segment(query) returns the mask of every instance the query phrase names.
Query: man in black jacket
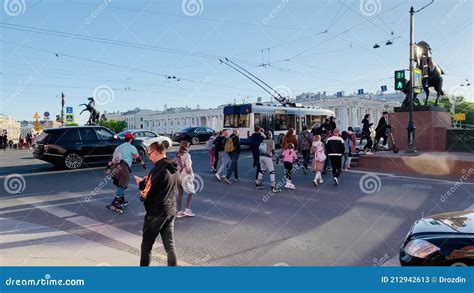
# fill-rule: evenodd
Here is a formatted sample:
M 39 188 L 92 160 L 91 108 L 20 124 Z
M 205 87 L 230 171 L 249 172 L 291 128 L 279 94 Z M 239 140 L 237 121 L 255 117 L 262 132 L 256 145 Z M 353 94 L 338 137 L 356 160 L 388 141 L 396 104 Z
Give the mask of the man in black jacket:
M 178 185 L 177 165 L 166 158 L 166 149 L 164 145 L 154 142 L 148 147 L 148 157 L 155 165 L 145 180 L 136 176 L 135 178 L 142 192 L 141 198 L 144 202 L 146 213 L 143 226 L 143 233 L 141 247 L 141 253 L 140 266 L 149 266 L 152 248 L 157 236 L 161 234 L 162 242 L 167 254 L 168 262 L 168 266 L 177 266 L 177 258 L 174 245 L 174 221 L 176 214 L 176 201 L 175 196 Z
M 339 135 L 339 129 L 335 128 L 333 131 L 333 136 L 329 137 L 326 142 L 326 152 L 331 162 L 333 178 L 335 186 L 339 185 L 339 181 L 338 177 L 340 176 L 341 172 L 342 158 L 344 151 L 344 143 L 343 139 Z
M 249 149 L 251 150 L 253 157 L 253 167 L 257 167 L 256 174 L 256 181 L 258 178 L 258 173 L 259 175 L 261 169 L 260 164 L 260 155 L 259 148 L 262 141 L 264 140 L 265 136 L 262 131 L 257 125 L 254 129 L 254 133 L 251 135 L 249 143 Z
M 380 138 L 383 138 L 383 146 L 385 146 L 387 142 L 387 129 L 392 127 L 388 124 L 388 112 L 384 111 L 383 114 L 383 115 L 380 119 L 376 128 L 375 147 L 376 148 L 378 147 Z

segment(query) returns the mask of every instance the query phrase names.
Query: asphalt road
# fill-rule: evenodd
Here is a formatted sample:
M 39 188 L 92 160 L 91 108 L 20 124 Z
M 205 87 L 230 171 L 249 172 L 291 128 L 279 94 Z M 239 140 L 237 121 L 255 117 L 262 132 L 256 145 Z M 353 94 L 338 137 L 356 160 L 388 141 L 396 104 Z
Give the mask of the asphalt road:
M 268 177 L 265 177 L 266 190 L 256 191 L 253 180 L 255 175 L 250 152 L 243 150 L 239 163 L 240 181 L 229 185 L 217 181 L 210 172 L 208 156 L 202 145 L 193 148 L 191 153 L 199 191 L 192 204 L 196 217 L 177 219 L 175 226 L 177 251 L 182 264 L 197 265 L 230 265 L 245 266 L 260 265 L 267 266 L 278 265 L 349 266 L 396 265 L 399 248 L 413 221 L 424 215 L 472 208 L 474 201 L 474 184 L 455 185 L 456 181 L 451 181 L 399 176 L 391 174 L 361 172 L 356 169 L 343 173 L 338 187 L 333 185 L 330 176 L 326 175 L 324 184 L 316 188 L 311 183 L 314 174 L 304 175 L 300 169 L 294 177 L 295 190 L 286 190 L 273 195 L 269 194 Z M 114 197 L 114 185 L 105 179 L 102 168 L 62 171 L 56 170 L 49 164 L 33 159 L 27 150 L 0 153 L 0 208 L 1 228 L 0 254 L 7 257 L 2 260 L 4 265 L 46 265 L 50 264 L 73 265 L 138 265 L 138 260 L 144 209 L 138 197 L 137 185 L 132 184 L 126 193 L 130 203 L 122 216 L 104 208 Z M 159 239 L 154 251 L 156 264 L 163 263 L 164 252 Z M 283 168 L 280 164 L 277 168 L 277 183 L 283 177 Z M 146 173 L 138 166 L 133 168 L 134 175 L 142 176 Z M 12 174 L 22 174 L 16 185 Z M 446 197 L 446 192 L 451 189 L 452 194 Z

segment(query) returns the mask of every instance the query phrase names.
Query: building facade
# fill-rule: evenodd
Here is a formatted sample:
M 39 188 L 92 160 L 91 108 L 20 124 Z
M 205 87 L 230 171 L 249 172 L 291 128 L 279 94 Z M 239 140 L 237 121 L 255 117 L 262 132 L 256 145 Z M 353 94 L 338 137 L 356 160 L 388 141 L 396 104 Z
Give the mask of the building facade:
M 0 128 L 2 132 L 1 131 L 2 134 L 6 132 L 8 136 L 8 138 L 14 141 L 19 139 L 20 133 L 21 133 L 21 129 L 20 122 L 16 121 L 15 117 L 4 115 L 5 114 L 0 114 Z

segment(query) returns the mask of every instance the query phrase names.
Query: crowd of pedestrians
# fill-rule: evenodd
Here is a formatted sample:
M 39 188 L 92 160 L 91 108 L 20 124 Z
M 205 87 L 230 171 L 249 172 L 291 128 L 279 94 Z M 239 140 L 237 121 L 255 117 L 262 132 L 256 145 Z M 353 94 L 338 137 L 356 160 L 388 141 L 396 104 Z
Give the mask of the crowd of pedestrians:
M 285 189 L 295 189 L 293 179 L 302 164 L 303 176 L 311 171 L 315 173 L 312 182 L 315 187 L 324 182 L 323 177 L 327 169 L 331 170 L 333 183 L 338 187 L 342 173 L 350 168 L 351 158 L 356 151 L 356 135 L 351 127 L 342 132 L 337 128 L 334 118 L 332 117 L 323 123 L 315 125 L 310 132 L 305 125 L 297 136 L 293 128 L 289 128 L 285 135 L 280 140 L 281 150 L 276 150 L 276 142 L 272 132 L 255 126 L 254 133 L 249 137 L 249 148 L 252 154 L 256 188 L 264 189 L 265 173 L 269 174 L 271 192 L 279 192 L 275 169 L 276 164 L 283 163 L 284 173 L 283 179 Z M 150 144 L 147 153 L 149 159 L 154 165 L 148 175 L 142 178 L 135 175 L 135 179 L 140 191 L 140 198 L 143 202 L 146 212 L 143 224 L 140 265 L 149 266 L 151 259 L 151 252 L 156 238 L 160 235 L 167 254 L 168 265 L 173 266 L 178 265 L 174 242 L 174 218 L 195 216 L 191 209 L 191 201 L 196 194 L 193 168 L 189 142 L 182 141 L 173 159 L 167 158 L 165 147 L 157 142 Z M 238 167 L 241 149 L 240 134 L 238 129 L 225 129 L 213 134 L 206 143 L 205 147 L 209 155 L 209 166 L 217 180 L 230 184 L 239 181 Z M 138 158 L 137 150 L 132 146 L 133 135 L 127 134 L 125 143 L 117 148 L 107 169 L 120 168 L 120 172 L 112 172 L 117 191 L 112 205 L 123 206 L 126 202 L 123 194 L 129 183 L 123 176 L 128 178 L 133 160 Z M 385 113 L 379 123 L 376 141 L 383 138 L 385 144 L 386 138 L 382 132 L 389 127 Z M 363 135 L 367 140 L 366 146 L 372 144 L 372 140 L 366 137 L 372 127 L 368 113 L 363 120 Z M 183 208 L 183 199 L 186 194 L 186 201 Z M 144 161 L 140 161 L 145 169 L 146 165 Z M 230 181 L 233 175 L 234 182 Z

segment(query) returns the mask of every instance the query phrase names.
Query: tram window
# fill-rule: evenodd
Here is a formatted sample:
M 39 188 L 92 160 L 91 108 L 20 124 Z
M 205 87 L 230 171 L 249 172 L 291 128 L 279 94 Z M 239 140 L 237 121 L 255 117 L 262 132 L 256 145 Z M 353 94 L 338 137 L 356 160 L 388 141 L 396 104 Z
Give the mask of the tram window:
M 295 117 L 294 115 L 276 114 L 275 117 L 275 129 L 276 131 L 287 130 L 290 128 L 294 127 L 295 123 Z
M 260 114 L 258 113 L 253 114 L 254 116 L 254 127 L 261 127 L 260 124 Z
M 229 115 L 225 115 L 224 118 L 224 127 L 235 128 L 239 127 L 238 122 L 239 124 L 239 115 L 237 114 L 233 114 Z
M 242 114 L 240 115 L 239 116 L 239 127 L 242 128 L 249 128 L 250 126 L 250 114 Z

